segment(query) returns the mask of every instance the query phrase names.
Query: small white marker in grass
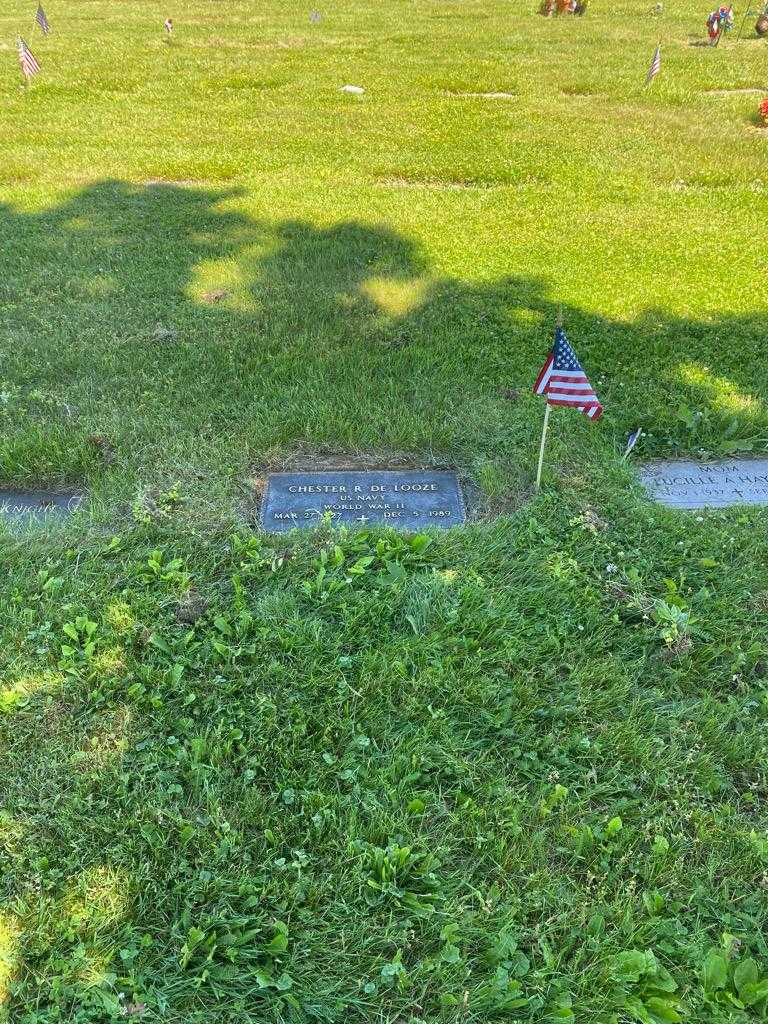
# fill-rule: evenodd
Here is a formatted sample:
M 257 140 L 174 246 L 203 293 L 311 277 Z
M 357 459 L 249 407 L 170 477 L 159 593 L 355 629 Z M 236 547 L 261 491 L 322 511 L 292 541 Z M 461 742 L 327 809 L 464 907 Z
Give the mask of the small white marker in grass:
M 310 22 L 313 24 L 320 24 L 322 16 L 319 11 L 313 10 L 310 14 Z
M 365 92 L 364 88 L 358 86 L 352 85 L 347 84 L 342 87 L 341 91 L 348 94 L 363 95 Z

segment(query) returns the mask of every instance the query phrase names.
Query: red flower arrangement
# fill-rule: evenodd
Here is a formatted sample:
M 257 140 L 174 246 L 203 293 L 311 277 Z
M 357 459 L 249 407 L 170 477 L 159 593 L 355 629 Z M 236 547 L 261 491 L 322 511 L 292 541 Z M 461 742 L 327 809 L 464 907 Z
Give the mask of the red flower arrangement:
M 759 108 L 759 112 L 761 116 L 764 126 L 768 127 L 768 97 L 760 103 Z

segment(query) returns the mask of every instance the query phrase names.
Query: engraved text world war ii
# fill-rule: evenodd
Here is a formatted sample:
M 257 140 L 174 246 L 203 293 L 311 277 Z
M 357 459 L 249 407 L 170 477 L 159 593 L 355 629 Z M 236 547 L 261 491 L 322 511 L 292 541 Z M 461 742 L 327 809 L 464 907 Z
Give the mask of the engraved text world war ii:
M 675 508 L 692 509 L 711 507 L 715 508 L 736 505 L 759 505 L 768 504 L 768 459 L 744 459 L 709 463 L 678 460 L 645 464 L 640 470 L 640 480 L 653 496 L 662 503 Z
M 442 528 L 463 524 L 465 516 L 461 491 L 456 474 L 451 471 L 345 471 L 273 474 L 269 476 L 261 519 L 266 530 L 276 532 L 315 525 L 327 514 L 334 525 L 389 525 L 404 529 L 420 529 L 437 526 Z

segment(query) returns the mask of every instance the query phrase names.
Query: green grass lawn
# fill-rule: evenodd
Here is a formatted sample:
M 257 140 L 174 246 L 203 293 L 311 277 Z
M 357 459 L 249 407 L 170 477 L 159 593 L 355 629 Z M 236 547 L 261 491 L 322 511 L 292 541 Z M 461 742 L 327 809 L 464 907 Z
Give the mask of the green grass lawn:
M 768 512 L 755 510 L 675 514 L 647 502 L 620 456 L 629 430 L 644 427 L 640 456 L 761 454 L 768 450 L 768 135 L 757 124 L 758 88 L 768 89 L 768 46 L 751 33 L 704 48 L 706 6 L 687 0 L 656 19 L 645 2 L 592 3 L 585 19 L 547 20 L 503 0 L 389 0 L 329 3 L 318 26 L 296 0 L 45 3 L 53 34 L 31 33 L 34 4 L 8 0 L 0 19 L 0 485 L 88 489 L 89 506 L 64 525 L 0 534 L 0 1020 L 13 1024 L 134 1020 L 182 1024 L 266 1022 L 747 1022 L 768 1020 Z M 468 528 L 430 537 L 367 532 L 265 538 L 254 525 L 254 491 L 265 470 L 332 455 L 362 462 L 399 457 L 458 467 L 474 510 Z M 562 409 L 553 413 L 544 490 L 531 494 L 543 405 L 530 391 L 561 307 L 570 338 L 607 409 L 599 425 Z M 43 68 L 29 90 L 22 88 L 13 41 L 22 32 Z M 659 36 L 663 71 L 649 90 L 643 84 Z M 162 39 L 167 14 L 177 25 L 171 44 Z

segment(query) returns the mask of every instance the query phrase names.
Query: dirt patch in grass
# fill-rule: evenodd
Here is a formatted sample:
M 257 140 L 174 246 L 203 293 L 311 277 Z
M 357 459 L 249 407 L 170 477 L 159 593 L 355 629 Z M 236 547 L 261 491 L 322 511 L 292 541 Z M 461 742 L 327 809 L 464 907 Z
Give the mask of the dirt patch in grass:
M 518 98 L 518 93 L 507 91 L 490 91 L 486 92 L 470 91 L 460 91 L 446 90 L 445 95 L 458 98 L 476 98 L 496 100 L 506 100 Z
M 459 9 L 453 10 L 430 12 L 427 16 L 432 20 L 466 20 L 469 16 L 475 22 L 489 20 L 491 16 L 490 12 L 483 12 L 474 10 L 470 13 Z
M 589 89 L 580 87 L 565 87 L 560 90 L 560 95 L 570 98 L 587 98 L 591 99 L 598 98 L 604 98 L 608 95 L 605 93 L 590 91 Z
M 289 453 L 277 453 L 273 456 L 268 456 L 258 468 L 265 472 L 311 472 L 351 470 L 386 470 L 451 469 L 455 468 L 448 462 L 435 457 L 384 449 L 369 451 L 361 451 L 352 449 L 342 450 L 321 446 L 316 448 L 303 445 Z
M 768 89 L 764 88 L 737 88 L 733 89 L 720 89 L 706 90 L 704 94 L 712 96 L 749 95 L 761 95 L 768 94 Z
M 501 187 L 501 182 L 483 182 L 467 180 L 414 179 L 403 176 L 395 176 L 376 179 L 376 186 L 402 189 L 445 190 L 451 191 L 472 190 L 486 190 Z
M 147 187 L 182 187 L 186 188 L 191 187 L 209 187 L 215 183 L 201 179 L 174 179 L 152 178 L 141 181 L 141 184 Z
M 66 737 L 73 733 L 75 721 L 75 709 L 72 702 L 63 698 L 42 704 L 37 716 L 36 728 L 38 728 L 41 734 L 49 740 L 62 735 Z
M 676 193 L 686 193 L 699 194 L 723 192 L 730 189 L 730 184 L 723 182 L 713 182 L 678 179 L 668 183 L 664 186 L 670 191 Z

